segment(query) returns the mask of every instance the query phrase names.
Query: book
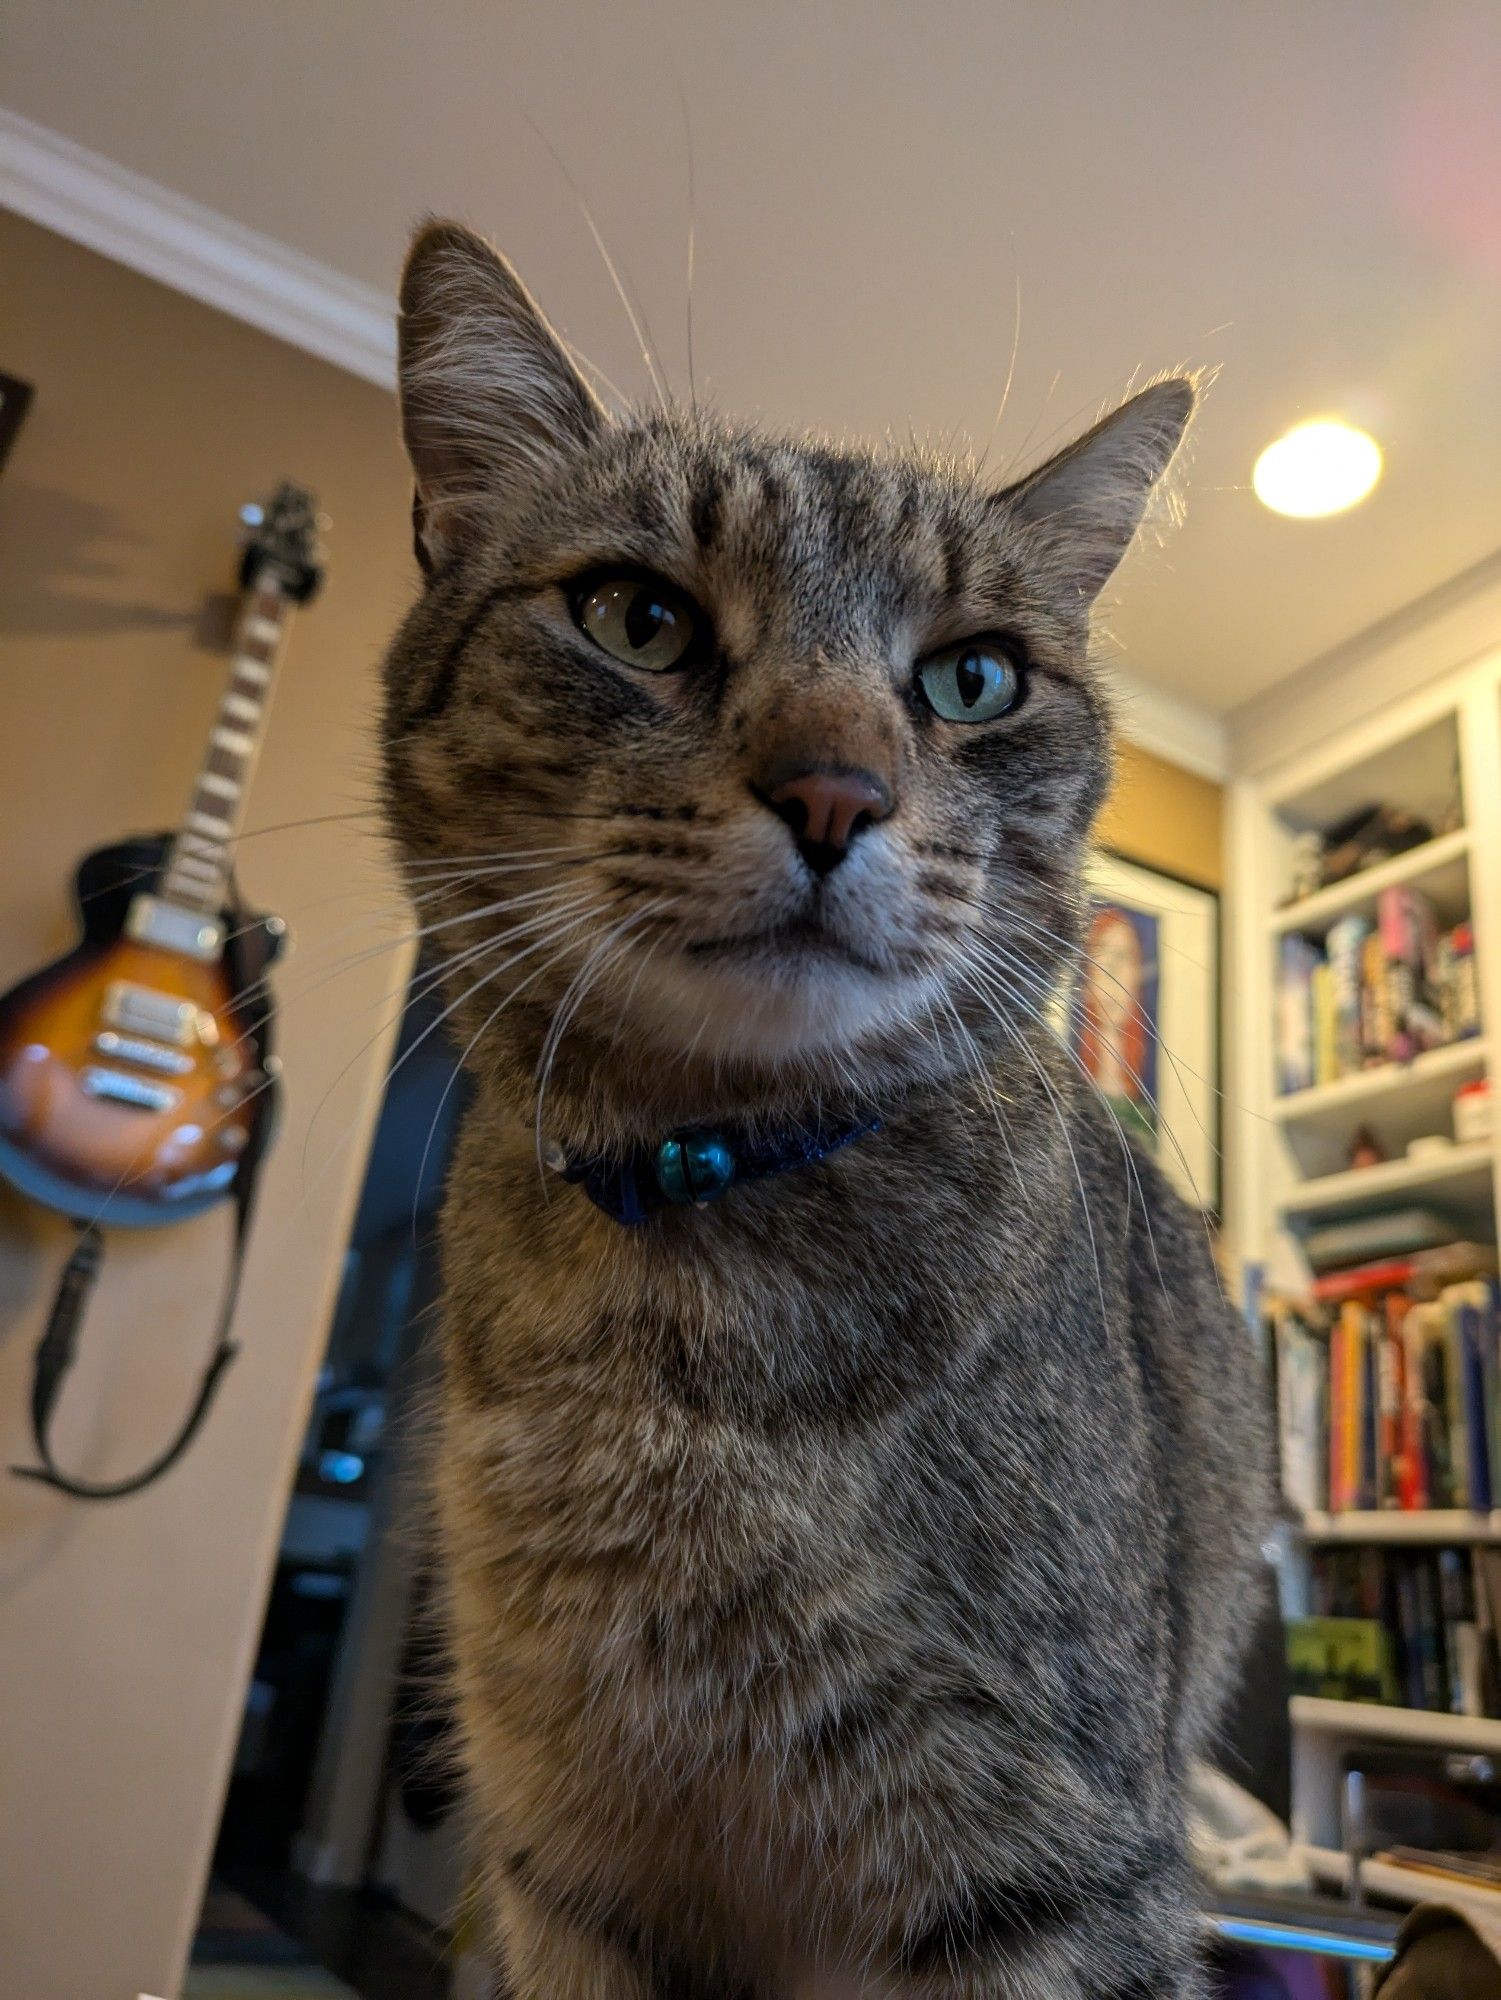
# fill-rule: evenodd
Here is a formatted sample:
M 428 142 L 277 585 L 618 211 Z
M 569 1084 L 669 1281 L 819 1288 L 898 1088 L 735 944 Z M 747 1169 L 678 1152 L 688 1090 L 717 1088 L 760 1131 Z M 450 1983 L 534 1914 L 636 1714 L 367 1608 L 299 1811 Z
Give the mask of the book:
M 1290 1308 L 1281 1308 L 1274 1317 L 1273 1332 L 1277 1382 L 1278 1451 L 1282 1490 L 1290 1506 L 1302 1514 L 1324 1509 L 1328 1504 L 1327 1422 L 1328 1338 Z
M 1342 1073 L 1339 1065 L 1333 973 L 1327 961 L 1320 960 L 1314 965 L 1311 976 L 1311 998 L 1314 1050 L 1313 1072 L 1315 1083 L 1321 1085 L 1337 1080 Z
M 1413 1506 L 1413 1481 L 1407 1461 L 1405 1414 L 1405 1349 L 1401 1332 L 1408 1304 L 1404 1294 L 1392 1292 L 1384 1298 L 1377 1340 L 1379 1356 L 1378 1377 L 1379 1432 L 1376 1505 L 1386 1510 Z
M 1484 1715 L 1479 1634 L 1475 1616 L 1471 1570 L 1462 1550 L 1451 1548 L 1439 1550 L 1437 1557 L 1439 1599 L 1443 1622 L 1448 1704 L 1451 1713 L 1472 1716 Z
M 1332 1043 L 1333 1075 L 1349 1075 L 1363 1067 L 1365 1052 L 1362 982 L 1365 946 L 1373 927 L 1365 916 L 1355 913 L 1340 918 L 1330 927 L 1325 941 L 1332 1013 Z

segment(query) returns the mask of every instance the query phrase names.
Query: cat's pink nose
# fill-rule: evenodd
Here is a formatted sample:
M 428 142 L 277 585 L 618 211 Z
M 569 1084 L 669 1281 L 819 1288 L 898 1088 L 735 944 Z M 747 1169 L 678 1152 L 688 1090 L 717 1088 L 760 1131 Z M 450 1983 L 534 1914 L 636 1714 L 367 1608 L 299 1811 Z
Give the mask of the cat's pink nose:
M 890 791 L 885 783 L 869 770 L 813 765 L 778 777 L 760 794 L 767 805 L 789 826 L 802 856 L 816 875 L 825 876 L 843 859 L 855 837 L 867 827 L 887 818 L 894 807 Z

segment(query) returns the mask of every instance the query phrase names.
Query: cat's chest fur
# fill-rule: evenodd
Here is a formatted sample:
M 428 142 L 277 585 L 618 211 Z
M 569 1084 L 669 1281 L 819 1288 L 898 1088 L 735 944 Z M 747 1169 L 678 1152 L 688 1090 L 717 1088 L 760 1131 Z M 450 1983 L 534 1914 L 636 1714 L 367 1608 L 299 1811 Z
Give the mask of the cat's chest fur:
M 443 1474 L 451 1521 L 480 1571 L 465 1582 L 508 1675 L 523 1661 L 554 1690 L 575 1678 L 657 1731 L 753 1711 L 762 1729 L 799 1726 L 832 1673 L 874 1648 L 958 1663 L 976 1642 L 1015 1684 L 1039 1692 L 1036 1658 L 1050 1635 L 1098 1660 L 1131 1645 L 1138 1572 L 1153 1565 L 1152 1478 L 1127 1325 L 1108 1325 L 1046 1239 L 1066 1226 L 1067 1204 L 1045 1178 L 1016 1215 L 967 1213 L 941 1172 L 888 1178 L 878 1157 L 838 1163 L 803 1203 L 765 1205 L 766 1228 L 687 1215 L 653 1235 L 617 1230 L 565 1187 L 540 1195 L 534 1175 L 471 1132 L 452 1190 L 447 1248 L 449 1385 Z

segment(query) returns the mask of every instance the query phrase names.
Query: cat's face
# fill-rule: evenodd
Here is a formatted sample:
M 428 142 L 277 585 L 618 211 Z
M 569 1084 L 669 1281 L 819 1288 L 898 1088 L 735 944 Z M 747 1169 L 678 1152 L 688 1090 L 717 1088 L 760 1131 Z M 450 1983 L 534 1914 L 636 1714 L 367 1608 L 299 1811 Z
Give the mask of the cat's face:
M 1080 853 L 1109 776 L 1108 726 L 1101 689 L 1086 660 L 1088 613 L 1180 436 L 1193 396 L 1182 381 L 1158 384 L 1029 481 L 998 494 L 956 466 L 768 440 L 679 412 L 613 420 L 601 410 L 507 268 L 468 234 L 443 225 L 418 240 L 403 289 L 403 415 L 417 478 L 419 546 L 430 581 L 388 660 L 386 759 L 390 812 L 436 945 L 451 953 L 458 1019 L 481 1065 L 570 1067 L 574 1089 L 720 1091 L 749 1104 L 783 1086 L 854 1091 L 957 1064 L 1044 1001 L 1075 928 Z

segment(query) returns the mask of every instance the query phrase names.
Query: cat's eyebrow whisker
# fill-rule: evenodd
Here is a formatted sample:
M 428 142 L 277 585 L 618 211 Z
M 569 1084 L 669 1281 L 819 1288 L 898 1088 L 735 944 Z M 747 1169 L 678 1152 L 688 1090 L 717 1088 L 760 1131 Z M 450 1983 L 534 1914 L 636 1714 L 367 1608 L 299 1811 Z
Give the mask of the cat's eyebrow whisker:
M 627 317 L 646 366 L 662 412 L 668 413 L 671 403 L 643 311 L 639 313 L 608 249 L 581 188 L 552 141 L 536 120 L 523 110 L 521 114 L 548 152 L 573 194 L 587 228 Z
M 696 417 L 698 411 L 696 387 L 694 342 L 694 295 L 696 228 L 696 193 L 695 152 L 690 112 L 686 90 L 680 75 L 677 81 L 677 92 L 683 121 L 686 157 L 688 216 L 686 264 L 685 337 L 691 408 Z
M 987 441 L 974 470 L 976 484 L 991 452 L 1008 404 L 1019 354 L 1022 314 L 1022 293 L 1020 268 L 1015 273 L 1015 300 L 1013 342 L 1002 392 Z

